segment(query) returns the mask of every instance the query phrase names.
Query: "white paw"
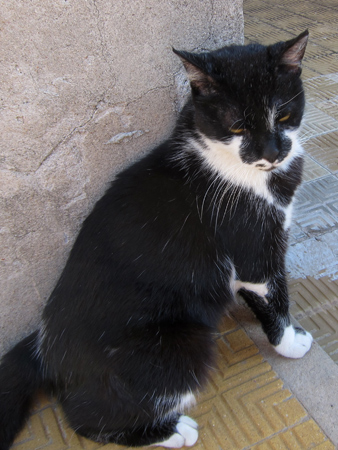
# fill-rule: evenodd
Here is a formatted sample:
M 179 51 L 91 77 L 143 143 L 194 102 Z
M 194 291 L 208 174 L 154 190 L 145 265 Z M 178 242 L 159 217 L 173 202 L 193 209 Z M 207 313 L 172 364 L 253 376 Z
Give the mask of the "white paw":
M 178 423 L 176 427 L 176 430 L 184 437 L 185 441 L 185 446 L 193 446 L 196 442 L 198 438 L 198 425 L 194 420 L 187 416 L 181 416 Z
M 169 448 L 180 448 L 184 446 L 185 444 L 185 440 L 183 436 L 178 433 L 175 433 L 166 440 L 162 442 L 154 444 L 151 445 L 154 446 L 161 446 Z
M 283 336 L 281 342 L 274 348 L 278 353 L 286 357 L 293 358 L 301 358 L 310 350 L 313 339 L 311 334 L 301 329 L 294 328 L 291 324 L 285 328 Z
M 184 446 L 193 446 L 196 442 L 198 438 L 198 424 L 194 420 L 187 416 L 181 416 L 176 426 L 176 432 L 166 440 L 162 442 L 152 445 L 155 446 L 161 446 L 169 448 L 180 448 Z

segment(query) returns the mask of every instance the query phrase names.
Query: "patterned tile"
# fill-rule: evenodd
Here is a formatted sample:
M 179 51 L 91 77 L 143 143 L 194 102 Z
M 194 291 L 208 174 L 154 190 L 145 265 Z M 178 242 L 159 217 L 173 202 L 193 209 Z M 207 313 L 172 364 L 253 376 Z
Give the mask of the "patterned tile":
M 305 90 L 307 101 L 312 102 L 316 108 L 322 109 L 319 107 L 332 99 L 337 95 L 338 89 L 338 81 L 327 75 L 321 75 L 304 81 Z
M 265 4 L 262 2 L 258 5 L 256 1 L 252 6 L 247 12 L 245 17 L 247 22 L 249 19 L 249 14 L 250 16 L 254 15 L 259 18 L 260 21 L 271 22 L 272 19 L 275 24 L 277 17 L 281 21 L 287 21 L 293 16 L 292 12 L 287 10 L 284 8 L 271 8 L 271 5 Z
M 308 236 L 315 235 L 330 231 L 338 227 L 338 178 L 332 175 L 331 175 L 309 182 L 303 184 L 297 192 L 294 215 L 294 221 Z
M 307 79 L 311 79 L 319 75 L 319 72 L 314 69 L 311 68 L 306 65 L 306 63 L 303 64 L 302 73 L 302 77 L 303 81 Z
M 306 48 L 306 51 L 304 59 L 304 65 L 307 66 L 307 62 L 312 59 L 325 56 L 329 57 L 334 53 L 333 49 L 322 46 L 319 42 L 315 40 L 310 38 Z M 311 32 L 312 25 L 309 27 L 304 27 L 306 28 L 310 28 L 309 32 L 311 36 L 312 30 Z M 303 28 L 299 28 L 299 32 L 303 31 L 305 29 Z
M 325 277 L 317 279 L 313 277 L 309 277 L 301 279 L 290 280 L 289 289 L 291 301 L 291 311 L 294 316 L 305 329 L 311 333 L 318 343 L 331 358 L 338 364 L 338 280 L 333 280 L 329 277 Z
M 309 448 L 316 450 L 334 450 L 335 446 L 330 442 L 322 438 L 321 431 L 317 424 L 312 420 L 310 420 L 284 432 L 261 444 L 250 447 L 250 450 L 302 450 Z
M 338 173 L 338 130 L 336 130 L 314 137 L 305 143 L 304 146 L 309 155 L 332 173 Z M 338 120 L 337 123 L 338 126 Z
M 325 277 L 331 277 L 332 281 L 338 279 L 338 230 L 333 230 L 333 231 L 317 236 L 310 238 L 307 237 L 301 241 L 291 243 L 287 253 L 286 263 L 290 277 L 294 279 L 312 277 L 318 278 Z
M 334 119 L 338 121 L 338 95 L 335 95 L 330 97 L 325 101 L 320 102 L 317 106 L 317 107 L 327 114 L 334 118 Z M 336 85 L 336 93 L 338 90 L 338 85 Z
M 319 22 L 313 22 L 311 29 L 310 39 L 321 44 L 319 45 L 329 48 L 333 50 L 337 48 L 333 44 L 336 40 L 338 36 L 337 27 L 336 29 L 336 24 L 325 21 Z M 332 14 L 332 10 L 329 6 L 329 11 L 330 17 Z
M 274 23 L 277 27 L 291 33 L 295 37 L 308 28 L 311 33 L 311 29 L 313 25 L 313 18 L 307 17 L 296 13 L 291 11 L 287 21 L 283 20 L 283 17 L 274 19 Z
M 298 320 L 334 308 L 338 307 L 338 281 L 333 281 L 328 277 L 316 278 L 309 276 L 308 277 L 299 279 L 291 279 L 289 282 L 289 291 L 291 303 L 291 314 Z
M 291 33 L 280 29 L 274 25 L 270 23 L 266 23 L 262 21 L 259 17 L 255 16 L 249 16 L 245 21 L 245 36 L 252 41 L 261 43 L 266 44 L 270 44 L 278 41 L 284 39 L 290 39 L 295 36 Z
M 314 338 L 323 349 L 333 360 L 337 365 L 338 363 L 338 307 L 331 307 L 330 309 L 311 315 L 300 320 L 300 324 L 308 331 L 312 334 Z
M 305 110 L 304 121 L 301 130 L 301 138 L 305 141 L 316 137 L 319 135 L 325 134 L 333 131 L 334 130 L 338 130 L 338 121 L 315 106 L 311 103 L 308 103 Z
M 324 54 L 319 56 L 315 58 L 309 59 L 306 60 L 306 67 L 307 67 L 321 74 L 335 73 L 338 72 L 338 53 L 331 53 L 333 54 L 326 55 Z
M 330 172 L 312 158 L 306 155 L 304 159 L 305 159 L 304 171 L 303 180 L 304 182 L 316 180 L 315 179 L 321 178 L 330 174 Z

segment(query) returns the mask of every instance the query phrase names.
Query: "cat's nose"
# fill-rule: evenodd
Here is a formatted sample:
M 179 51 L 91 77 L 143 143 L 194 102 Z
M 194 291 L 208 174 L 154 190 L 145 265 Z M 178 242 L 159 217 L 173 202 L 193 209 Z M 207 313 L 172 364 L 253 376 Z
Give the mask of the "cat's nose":
M 262 158 L 266 160 L 271 163 L 273 163 L 277 160 L 279 153 L 279 151 L 274 140 L 269 140 L 264 147 L 263 152 Z

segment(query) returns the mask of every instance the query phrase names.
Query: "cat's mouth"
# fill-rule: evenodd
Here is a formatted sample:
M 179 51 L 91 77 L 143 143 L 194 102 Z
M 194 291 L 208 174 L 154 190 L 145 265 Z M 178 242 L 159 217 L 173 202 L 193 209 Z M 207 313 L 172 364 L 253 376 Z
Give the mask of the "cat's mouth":
M 277 168 L 277 166 L 273 166 L 269 168 L 268 168 L 261 169 L 268 172 L 272 171 Z
M 264 171 L 269 172 L 277 168 L 277 165 L 272 164 L 268 166 L 265 164 L 256 164 L 256 166 L 254 167 L 256 167 L 260 170 Z

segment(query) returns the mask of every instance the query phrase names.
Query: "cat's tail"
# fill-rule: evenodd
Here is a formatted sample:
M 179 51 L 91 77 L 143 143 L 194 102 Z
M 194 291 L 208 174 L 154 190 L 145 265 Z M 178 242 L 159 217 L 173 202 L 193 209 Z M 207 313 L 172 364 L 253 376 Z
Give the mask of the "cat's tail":
M 0 367 L 0 450 L 8 450 L 13 442 L 17 434 L 22 428 L 29 413 L 32 399 L 34 394 L 43 383 L 43 379 L 41 367 L 36 351 L 36 347 L 38 332 L 35 332 L 20 342 L 10 351 L 3 357 Z

